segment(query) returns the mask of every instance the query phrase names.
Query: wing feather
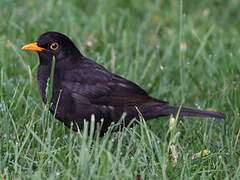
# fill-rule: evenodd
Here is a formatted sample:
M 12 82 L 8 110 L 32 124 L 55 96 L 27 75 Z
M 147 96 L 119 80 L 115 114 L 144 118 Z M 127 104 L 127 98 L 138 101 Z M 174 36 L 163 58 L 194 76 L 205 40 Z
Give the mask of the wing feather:
M 90 103 L 98 105 L 121 106 L 129 106 L 146 105 L 144 104 L 151 105 L 156 105 L 162 104 L 167 102 L 150 97 L 143 89 L 136 84 L 130 81 L 119 76 L 113 74 L 100 65 L 97 64 L 90 61 L 90 64 L 86 64 L 80 68 L 74 68 L 71 73 L 67 72 L 61 85 L 65 88 L 70 89 L 72 93 L 72 97 L 78 102 L 80 102 L 81 98 L 84 97 L 88 99 Z

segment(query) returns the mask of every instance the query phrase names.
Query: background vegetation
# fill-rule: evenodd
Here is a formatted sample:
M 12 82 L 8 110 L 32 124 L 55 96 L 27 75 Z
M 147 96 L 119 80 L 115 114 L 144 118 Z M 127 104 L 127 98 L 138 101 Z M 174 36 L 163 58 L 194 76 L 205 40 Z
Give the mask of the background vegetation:
M 0 0 L 0 148 L 0 178 L 5 179 L 58 179 L 62 178 L 103 179 L 206 179 L 240 179 L 239 151 L 240 147 L 239 136 L 240 121 L 239 116 L 240 94 L 239 85 L 240 71 L 239 67 L 240 47 L 240 0 L 217 0 L 207 1 L 185 0 L 137 0 L 91 0 L 72 1 L 54 0 L 45 1 L 29 0 L 25 1 L 9 0 Z M 145 123 L 142 119 L 140 125 L 132 129 L 124 129 L 122 133 L 108 133 L 102 138 L 88 136 L 84 133 L 73 133 L 62 124 L 49 114 L 41 99 L 36 78 L 38 59 L 37 53 L 22 52 L 21 47 L 27 43 L 36 41 L 39 35 L 47 31 L 57 31 L 67 34 L 76 44 L 84 55 L 104 65 L 107 69 L 139 84 L 152 96 L 168 101 L 176 106 L 184 102 L 184 106 L 221 111 L 227 115 L 227 120 L 222 120 L 203 118 L 179 118 L 169 127 L 169 117 L 156 119 Z

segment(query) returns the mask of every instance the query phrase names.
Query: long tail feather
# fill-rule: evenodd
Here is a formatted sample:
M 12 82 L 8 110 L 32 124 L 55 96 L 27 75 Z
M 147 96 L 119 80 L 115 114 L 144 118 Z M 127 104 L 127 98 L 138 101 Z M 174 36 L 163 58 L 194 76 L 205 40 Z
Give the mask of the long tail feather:
M 225 115 L 219 112 L 211 111 L 202 110 L 189 108 L 182 107 L 180 110 L 180 116 L 188 116 L 205 117 L 212 117 L 221 119 L 225 119 L 226 118 Z M 170 106 L 166 109 L 171 115 L 171 113 L 175 115 L 176 115 L 180 107 L 174 106 Z
M 167 104 L 159 106 L 152 108 L 154 107 L 145 107 L 140 109 L 145 119 L 149 119 L 156 118 L 162 116 L 176 115 L 178 112 L 180 107 L 176 106 L 171 106 Z M 203 110 L 196 109 L 183 107 L 180 110 L 180 116 L 187 116 L 206 117 L 210 117 L 215 118 L 224 119 L 226 118 L 225 115 L 219 112 Z

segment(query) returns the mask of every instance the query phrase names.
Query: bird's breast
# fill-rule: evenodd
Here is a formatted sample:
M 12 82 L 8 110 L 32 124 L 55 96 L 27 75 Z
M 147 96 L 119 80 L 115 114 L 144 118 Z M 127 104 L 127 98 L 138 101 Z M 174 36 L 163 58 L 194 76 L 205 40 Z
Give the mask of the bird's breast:
M 50 76 L 51 71 L 51 67 L 46 66 L 42 65 L 40 65 L 38 69 L 38 71 L 37 78 L 40 91 L 40 93 L 42 97 L 44 103 L 48 102 L 47 101 L 46 92 L 47 85 L 47 82 Z

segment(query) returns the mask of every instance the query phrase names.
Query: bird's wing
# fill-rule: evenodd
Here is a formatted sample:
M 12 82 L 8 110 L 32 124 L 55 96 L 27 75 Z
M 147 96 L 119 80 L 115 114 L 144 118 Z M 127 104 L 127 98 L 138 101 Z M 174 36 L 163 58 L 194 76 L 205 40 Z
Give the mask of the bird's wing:
M 66 75 L 65 78 L 62 82 L 62 86 L 70 91 L 74 100 L 81 103 L 81 100 L 87 98 L 89 103 L 93 104 L 111 106 L 126 106 L 149 105 L 157 105 L 162 104 L 167 102 L 160 100 L 155 99 L 151 97 L 140 87 L 134 83 L 119 76 L 117 76 L 109 72 L 100 66 L 101 67 L 89 68 L 84 68 L 78 69 L 76 68 Z

